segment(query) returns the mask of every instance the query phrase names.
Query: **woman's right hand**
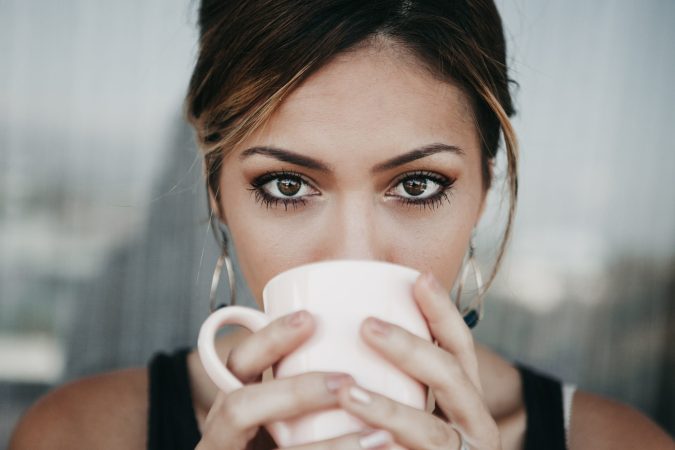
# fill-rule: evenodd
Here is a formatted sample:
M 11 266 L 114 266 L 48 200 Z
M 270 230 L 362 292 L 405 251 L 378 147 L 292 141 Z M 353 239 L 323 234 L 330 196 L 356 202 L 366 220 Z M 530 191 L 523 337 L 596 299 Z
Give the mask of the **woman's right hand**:
M 316 325 L 312 316 L 306 311 L 300 311 L 275 320 L 262 329 L 248 336 L 229 352 L 226 366 L 245 386 L 229 393 L 219 392 L 207 415 L 201 439 L 195 450 L 244 450 L 263 424 L 290 418 L 297 415 L 338 405 L 336 393 L 341 386 L 355 382 L 350 376 L 345 374 L 312 372 L 286 378 L 260 382 L 262 372 L 298 347 L 312 335 Z

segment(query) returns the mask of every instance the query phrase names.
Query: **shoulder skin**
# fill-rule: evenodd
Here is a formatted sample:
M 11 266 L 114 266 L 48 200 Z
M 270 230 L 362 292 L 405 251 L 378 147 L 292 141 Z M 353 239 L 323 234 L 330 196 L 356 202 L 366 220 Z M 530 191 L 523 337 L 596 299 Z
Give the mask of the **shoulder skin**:
M 633 449 L 656 450 L 675 450 L 675 443 L 669 435 L 645 415 L 628 405 L 597 395 L 582 391 L 578 391 L 574 396 L 572 410 L 569 439 L 569 450 L 629 450 Z
M 148 396 L 147 369 L 138 368 L 117 371 L 89 377 L 68 383 L 49 392 L 28 409 L 17 425 L 11 438 L 9 446 L 10 450 L 71 449 L 144 449 L 146 445 Z

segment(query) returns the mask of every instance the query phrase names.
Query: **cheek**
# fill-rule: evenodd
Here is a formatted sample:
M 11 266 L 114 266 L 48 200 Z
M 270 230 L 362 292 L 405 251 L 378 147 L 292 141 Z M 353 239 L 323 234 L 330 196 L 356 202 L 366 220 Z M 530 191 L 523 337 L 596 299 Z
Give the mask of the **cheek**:
M 402 220 L 397 221 L 388 232 L 388 239 L 395 243 L 396 252 L 392 256 L 396 261 L 414 268 L 421 272 L 430 271 L 435 275 L 448 292 L 451 290 L 461 269 L 464 258 L 468 250 L 472 232 L 478 220 L 483 192 L 478 180 L 465 181 L 465 177 L 450 196 L 450 202 L 444 202 L 442 207 L 422 216 L 412 218 L 409 222 Z M 406 239 L 400 238 L 407 235 Z
M 265 210 L 257 206 L 240 209 L 242 213 L 235 216 L 228 222 L 230 232 L 236 252 L 237 260 L 247 285 L 258 305 L 262 307 L 262 291 L 267 281 L 277 274 L 307 261 L 305 256 L 309 246 L 307 240 L 302 238 L 302 234 L 288 232 L 289 229 L 296 229 L 301 223 L 293 225 L 287 221 L 283 224 L 275 222 L 271 217 L 263 221 L 255 214 L 250 214 L 252 209 L 254 213 L 256 208 Z
M 222 209 L 227 220 L 227 226 L 236 254 L 236 259 L 246 284 L 258 306 L 262 308 L 262 291 L 266 283 L 276 274 L 308 261 L 306 255 L 313 245 L 306 238 L 313 235 L 302 226 L 306 224 L 291 212 L 284 214 L 283 207 L 267 208 L 256 201 L 253 193 L 248 190 L 249 184 L 242 174 L 231 171 L 227 167 L 222 176 L 221 187 L 222 196 L 221 201 Z
M 424 226 L 418 227 L 413 239 L 399 240 L 394 239 L 397 243 L 392 254 L 393 261 L 416 269 L 421 272 L 431 271 L 446 289 L 449 292 L 453 285 L 461 267 L 464 256 L 467 251 L 473 224 L 466 220 L 462 220 L 461 212 L 457 211 L 455 217 L 446 217 L 444 221 L 430 222 Z

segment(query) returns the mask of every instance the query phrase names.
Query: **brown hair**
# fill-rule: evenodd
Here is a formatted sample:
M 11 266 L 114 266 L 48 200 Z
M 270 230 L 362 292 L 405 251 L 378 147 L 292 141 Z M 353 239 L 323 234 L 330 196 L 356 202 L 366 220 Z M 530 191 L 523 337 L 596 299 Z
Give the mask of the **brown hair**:
M 471 100 L 475 120 L 481 140 L 481 159 L 484 189 L 489 189 L 492 183 L 489 165 L 497 154 L 501 131 L 506 150 L 510 200 L 508 219 L 491 276 L 485 286 L 486 291 L 495 277 L 511 233 L 517 197 L 517 140 L 508 118 L 514 115 L 507 72 L 505 40 L 500 17 L 493 0 L 375 0 L 369 1 L 323 0 L 288 1 L 280 0 L 202 0 L 199 14 L 200 40 L 199 56 L 190 83 L 186 101 L 186 114 L 196 131 L 199 145 L 204 153 L 208 187 L 220 205 L 219 184 L 220 167 L 227 152 L 265 123 L 288 94 L 337 54 L 380 42 L 388 43 L 415 56 L 420 65 L 436 78 L 460 85 Z

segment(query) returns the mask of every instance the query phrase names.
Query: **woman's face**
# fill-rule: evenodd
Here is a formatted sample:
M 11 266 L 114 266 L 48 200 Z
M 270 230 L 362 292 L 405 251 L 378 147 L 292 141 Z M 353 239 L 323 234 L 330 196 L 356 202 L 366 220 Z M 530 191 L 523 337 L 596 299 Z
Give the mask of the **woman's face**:
M 289 96 L 267 125 L 236 147 L 225 159 L 220 183 L 222 220 L 228 225 L 242 271 L 251 291 L 260 306 L 264 284 L 277 274 L 300 264 L 338 258 L 381 260 L 433 272 L 450 291 L 468 245 L 472 229 L 481 215 L 485 197 L 481 177 L 479 137 L 471 116 L 468 100 L 459 88 L 434 79 L 417 67 L 414 60 L 387 49 L 364 48 L 353 53 L 340 56 L 317 72 Z

